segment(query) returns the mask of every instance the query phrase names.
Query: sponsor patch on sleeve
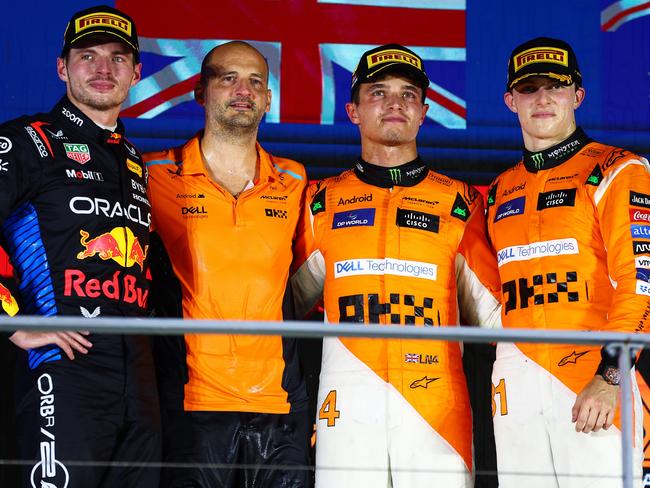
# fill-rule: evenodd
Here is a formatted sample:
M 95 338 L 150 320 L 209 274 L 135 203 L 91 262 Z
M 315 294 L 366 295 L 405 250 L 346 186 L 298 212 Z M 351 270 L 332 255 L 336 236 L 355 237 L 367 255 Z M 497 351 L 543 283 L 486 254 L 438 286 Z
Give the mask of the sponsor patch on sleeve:
M 576 188 L 570 189 L 563 189 L 547 192 L 540 193 L 538 197 L 537 208 L 538 211 L 550 208 L 571 206 L 572 208 L 575 204 Z
M 636 270 L 636 279 L 648 283 L 646 284 L 650 284 L 650 270 L 638 268 Z
M 467 203 L 459 193 L 457 193 L 453 206 L 452 205 L 451 215 L 465 222 L 469 219 L 470 212 L 469 207 Z
M 640 209 L 636 209 L 632 208 L 633 209 L 629 209 L 630 222 L 645 222 L 650 223 L 650 211 L 645 211 Z
M 336 229 L 360 226 L 374 226 L 375 208 L 362 208 L 345 212 L 335 213 L 333 218 L 332 229 Z
M 630 191 L 630 205 L 636 206 L 640 206 L 646 208 L 650 208 L 650 195 L 632 191 Z
M 497 222 L 505 218 L 523 214 L 525 207 L 525 196 L 522 196 L 505 202 L 498 207 L 495 215 L 494 222 Z
M 633 241 L 632 243 L 633 247 L 633 251 L 634 255 L 650 254 L 650 242 L 646 241 Z
M 434 233 L 439 233 L 439 225 L 440 217 L 438 216 L 423 212 L 398 208 L 397 210 L 396 221 L 397 226 L 417 229 Z
M 650 226 L 648 225 L 633 225 L 629 228 L 631 229 L 631 234 L 633 238 L 641 238 L 650 239 Z
M 326 192 L 326 188 L 323 188 L 315 194 L 312 200 L 311 205 L 311 212 L 314 216 L 317 214 L 325 211 L 326 204 L 325 200 Z
M 636 294 L 650 296 L 650 284 L 647 282 L 642 281 L 637 279 L 636 284 Z
M 650 269 L 650 256 L 641 256 L 635 258 L 635 267 L 637 268 L 637 272 L 640 269 Z

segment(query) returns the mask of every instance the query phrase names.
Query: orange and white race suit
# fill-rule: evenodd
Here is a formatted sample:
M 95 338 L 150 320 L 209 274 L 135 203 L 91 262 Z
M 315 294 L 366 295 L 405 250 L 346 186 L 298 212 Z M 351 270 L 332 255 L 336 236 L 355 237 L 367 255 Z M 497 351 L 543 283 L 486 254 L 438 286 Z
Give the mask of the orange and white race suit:
M 292 277 L 292 290 L 301 310 L 308 309 L 323 290 L 326 319 L 331 322 L 398 324 L 414 327 L 435 327 L 456 326 L 462 318 L 465 323 L 499 326 L 497 267 L 484 235 L 484 212 L 481 196 L 468 185 L 434 172 L 418 159 L 390 170 L 360 161 L 355 168 L 311 186 L 307 198 L 310 223 L 299 255 L 309 256 Z M 472 487 L 472 433 L 471 412 L 461 358 L 461 345 L 442 341 L 401 339 L 325 338 L 318 397 L 316 487 Z
M 502 319 L 504 328 L 560 329 L 594 331 L 647 332 L 647 321 L 650 314 L 650 177 L 648 161 L 625 150 L 593 142 L 579 128 L 572 136 L 558 145 L 534 154 L 526 151 L 522 161 L 496 178 L 488 190 L 488 232 L 497 258 L 502 287 Z M 499 343 L 493 372 L 494 418 L 500 486 L 552 487 L 621 486 L 620 421 L 617 413 L 613 429 L 590 434 L 576 433 L 571 420 L 571 410 L 577 395 L 594 376 L 601 361 L 601 349 L 597 346 Z M 641 417 L 637 407 L 636 455 L 641 455 Z

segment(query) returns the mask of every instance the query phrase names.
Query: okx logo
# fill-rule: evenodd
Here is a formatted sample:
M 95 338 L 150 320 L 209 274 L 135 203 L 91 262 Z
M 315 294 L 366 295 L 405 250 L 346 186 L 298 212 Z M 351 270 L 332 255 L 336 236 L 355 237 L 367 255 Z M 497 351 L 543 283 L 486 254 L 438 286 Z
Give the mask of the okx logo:
M 287 219 L 288 218 L 286 210 L 282 210 L 270 208 L 266 208 L 265 211 L 265 215 L 268 217 L 283 219 Z

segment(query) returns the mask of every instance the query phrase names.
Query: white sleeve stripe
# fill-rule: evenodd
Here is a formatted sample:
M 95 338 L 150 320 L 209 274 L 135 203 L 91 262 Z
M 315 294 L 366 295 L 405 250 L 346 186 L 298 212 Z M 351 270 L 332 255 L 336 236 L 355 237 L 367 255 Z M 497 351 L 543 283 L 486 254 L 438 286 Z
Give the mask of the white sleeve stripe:
M 460 254 L 456 254 L 456 268 L 458 301 L 462 317 L 472 325 L 477 325 L 489 328 L 501 328 L 501 307 L 499 303 L 486 287 L 483 285 L 474 272 L 467 264 L 466 259 Z
M 298 318 L 302 318 L 311 310 L 322 295 L 323 287 L 325 279 L 325 270 L 324 259 L 320 251 L 316 249 L 292 276 L 290 281 L 292 289 L 295 308 Z
M 632 160 L 628 161 L 615 170 L 611 173 L 604 177 L 602 181 L 599 185 L 594 195 L 594 202 L 596 206 L 597 206 L 618 174 L 629 165 L 641 165 L 645 167 L 646 171 L 650 172 L 650 165 L 647 160 L 641 156 L 639 160 Z

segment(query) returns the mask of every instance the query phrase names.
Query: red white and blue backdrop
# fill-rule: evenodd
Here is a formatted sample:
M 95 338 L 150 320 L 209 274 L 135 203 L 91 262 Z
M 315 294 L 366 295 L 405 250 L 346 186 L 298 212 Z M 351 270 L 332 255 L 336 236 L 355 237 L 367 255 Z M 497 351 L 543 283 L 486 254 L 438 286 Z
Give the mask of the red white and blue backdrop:
M 131 92 L 122 112 L 130 137 L 145 151 L 180 145 L 202 127 L 203 115 L 192 94 L 203 56 L 217 44 L 240 38 L 253 43 L 268 59 L 273 102 L 259 133 L 262 143 L 270 152 L 302 161 L 314 179 L 348 168 L 359 153 L 357 128 L 348 122 L 343 106 L 348 100 L 351 74 L 362 52 L 373 46 L 398 41 L 421 54 L 432 82 L 427 90 L 428 116 L 418 138 L 421 156 L 442 172 L 482 185 L 519 158 L 521 138 L 515 116 L 507 110 L 502 101 L 508 55 L 514 46 L 535 36 L 560 37 L 573 45 L 579 59 L 588 99 L 578 112 L 579 123 L 595 138 L 646 154 L 650 153 L 650 2 L 635 0 L 547 0 L 539 3 L 508 0 L 190 0 L 180 2 L 145 0 L 119 0 L 111 3 L 134 17 L 140 36 L 144 78 Z M 61 49 L 64 26 L 72 13 L 96 3 L 85 0 L 48 1 L 36 0 L 4 4 L 0 32 L 0 121 L 49 109 L 65 89 L 55 75 L 55 60 Z M 650 415 L 646 417 L 646 451 L 650 458 Z M 646 401 L 650 404 L 650 391 L 644 383 Z M 8 272 L 0 258 L 0 275 Z

